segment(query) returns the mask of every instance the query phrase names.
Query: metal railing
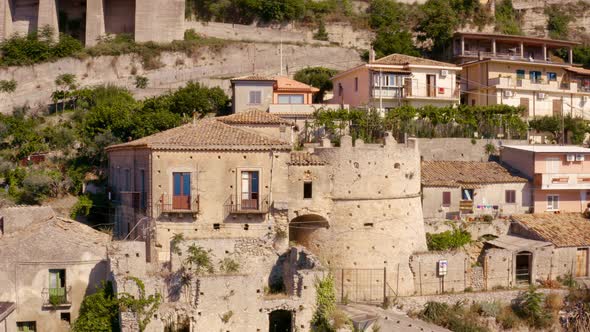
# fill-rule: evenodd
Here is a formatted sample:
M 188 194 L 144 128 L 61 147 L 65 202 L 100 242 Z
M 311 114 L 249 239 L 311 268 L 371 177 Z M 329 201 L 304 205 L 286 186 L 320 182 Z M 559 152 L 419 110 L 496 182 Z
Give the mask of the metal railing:
M 590 173 L 538 173 L 534 174 L 533 181 L 534 186 L 538 188 L 545 189 L 590 189 Z
M 270 204 L 268 195 L 261 198 L 255 199 L 241 199 L 231 194 L 226 200 L 224 204 L 226 215 L 233 214 L 261 214 L 268 213 Z
M 43 288 L 42 293 L 43 306 L 48 307 L 54 307 L 67 306 L 71 305 L 71 286 L 66 287 L 48 288 Z
M 174 200 L 175 198 L 168 195 L 162 194 L 156 205 L 157 211 L 159 215 L 163 213 L 198 213 L 200 210 L 200 199 L 199 195 L 195 196 L 188 196 L 188 206 L 184 206 L 183 204 L 175 204 Z

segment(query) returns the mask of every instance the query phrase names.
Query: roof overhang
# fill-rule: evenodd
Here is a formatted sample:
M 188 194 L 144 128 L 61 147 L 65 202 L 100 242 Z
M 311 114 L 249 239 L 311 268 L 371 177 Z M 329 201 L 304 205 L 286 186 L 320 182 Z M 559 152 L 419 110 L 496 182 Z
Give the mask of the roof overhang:
M 496 247 L 516 252 L 525 250 L 529 250 L 539 248 L 552 246 L 553 244 L 550 242 L 534 240 L 518 236 L 510 235 L 504 235 L 495 239 L 486 241 L 486 243 L 496 246 Z

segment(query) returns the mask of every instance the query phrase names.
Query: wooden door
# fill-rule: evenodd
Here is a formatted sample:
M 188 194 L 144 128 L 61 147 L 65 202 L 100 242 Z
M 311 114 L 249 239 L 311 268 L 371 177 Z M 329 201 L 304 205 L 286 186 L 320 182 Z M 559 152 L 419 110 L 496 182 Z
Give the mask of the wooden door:
M 434 75 L 427 75 L 427 91 L 428 97 L 436 97 L 436 76 Z
M 190 186 L 191 184 L 190 177 L 190 173 L 173 173 L 173 198 L 172 205 L 173 209 L 184 210 L 190 210 L 191 190 Z
M 529 115 L 529 98 L 520 98 L 520 106 L 523 107 L 524 111 L 523 115 L 524 117 L 528 117 Z
M 579 249 L 577 250 L 576 261 L 576 277 L 587 277 L 588 275 L 588 268 L 587 270 L 588 262 L 588 249 L 584 248 L 585 249 Z
M 560 99 L 554 99 L 553 102 L 553 108 L 552 108 L 554 117 L 555 116 L 561 116 L 562 112 L 562 100 Z

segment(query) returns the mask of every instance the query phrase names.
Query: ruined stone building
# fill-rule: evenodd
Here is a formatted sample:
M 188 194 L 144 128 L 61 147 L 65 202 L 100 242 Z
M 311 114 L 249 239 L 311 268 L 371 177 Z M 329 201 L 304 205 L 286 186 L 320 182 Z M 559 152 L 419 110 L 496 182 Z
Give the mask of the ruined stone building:
M 100 282 L 108 278 L 107 247 L 110 243 L 110 236 L 77 222 L 56 217 L 50 207 L 11 207 L 0 209 L 0 328 L 6 332 L 27 331 L 61 331 L 68 330 L 69 324 L 77 318 L 81 303 L 85 296 L 93 293 Z
M 146 41 L 166 42 L 183 39 L 184 29 L 185 0 L 83 0 L 79 1 L 71 0 L 1 0 L 0 5 L 0 38 L 7 38 L 15 34 L 25 34 L 33 32 L 47 26 L 56 33 L 61 32 L 69 34 L 77 38 L 89 46 L 96 44 L 97 40 L 107 34 L 129 34 L 134 36 L 135 41 L 141 42 Z
M 289 283 L 297 264 L 288 264 L 282 268 L 289 242 L 301 245 L 319 261 L 313 266 L 332 269 L 380 269 L 379 280 L 394 294 L 410 294 L 414 292 L 413 275 L 408 263 L 412 252 L 426 250 L 420 195 L 419 156 L 416 143 L 399 144 L 389 135 L 383 144 L 364 144 L 360 139 L 353 143 L 350 136 L 342 137 L 339 147 L 333 147 L 328 140 L 302 151 L 294 151 L 289 139 L 291 129 L 282 118 L 265 112 L 250 111 L 219 118 L 208 118 L 140 139 L 107 148 L 112 196 L 116 203 L 116 225 L 118 237 L 148 241 L 146 257 L 153 262 L 170 262 L 169 273 L 181 270 L 176 256 L 179 251 L 184 261 L 188 245 L 195 244 L 210 251 L 216 262 L 230 256 L 253 268 L 240 280 L 234 276 L 226 280 L 226 287 L 215 287 L 210 283 L 220 283 L 222 279 L 200 277 L 198 301 L 213 301 L 220 288 L 225 290 L 235 283 L 248 284 L 252 292 L 242 296 L 262 297 L 262 290 L 273 281 L 274 270 L 282 271 L 286 289 L 297 295 L 297 285 L 312 286 L 314 282 L 303 277 L 299 283 Z M 294 303 L 301 301 L 313 304 L 313 295 L 303 292 Z M 267 329 L 269 317 L 260 305 L 266 315 L 261 324 Z M 297 320 L 296 326 L 306 325 L 310 320 Z M 341 273 L 344 277 L 339 287 L 347 287 L 347 277 Z M 245 316 L 236 316 L 236 320 L 246 321 Z M 281 305 L 292 308 L 285 299 Z M 180 242 L 177 234 L 183 234 Z M 205 314 L 201 311 L 201 323 Z

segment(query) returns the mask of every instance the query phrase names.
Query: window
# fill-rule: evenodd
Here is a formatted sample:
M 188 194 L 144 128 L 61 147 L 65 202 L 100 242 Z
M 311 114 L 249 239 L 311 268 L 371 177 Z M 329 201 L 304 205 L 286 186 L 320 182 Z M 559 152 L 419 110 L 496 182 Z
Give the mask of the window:
M 36 331 L 36 322 L 34 321 L 29 321 L 25 322 L 17 322 L 17 331 L 22 332 L 32 332 Z
M 60 319 L 63 321 L 67 322 L 69 324 L 71 321 L 71 314 L 68 312 L 61 312 L 60 315 Z
M 537 83 L 541 82 L 542 78 L 542 73 L 539 71 L 530 71 L 529 74 L 531 82 L 536 83 Z
M 249 104 L 261 104 L 261 91 L 250 91 L 249 94 Z
M 341 83 L 339 83 L 338 86 L 338 95 L 341 96 L 343 95 L 343 87 Z
M 358 82 L 359 84 L 358 79 L 358 77 L 355 77 L 354 80 L 355 88 L 355 92 L 358 92 Z
M 182 172 L 174 172 L 173 175 L 173 200 L 172 204 L 173 209 L 187 210 L 190 209 L 191 186 L 190 173 Z
M 553 211 L 554 210 L 559 210 L 559 196 L 557 195 L 547 195 L 547 210 Z
M 547 72 L 547 81 L 557 81 L 557 74 L 554 72 Z
M 304 182 L 303 194 L 303 198 L 306 199 L 311 199 L 312 197 L 313 190 L 312 189 L 312 182 Z
M 281 104 L 303 104 L 304 102 L 304 95 L 302 94 L 282 94 L 278 95 L 278 103 Z
M 242 171 L 241 176 L 241 209 L 251 209 L 256 210 L 258 209 L 259 189 L 259 171 Z
M 519 69 L 520 70 L 516 70 L 517 79 L 524 79 L 525 77 L 525 70 Z
M 4 219 L 1 215 L 0 217 L 0 236 L 3 235 L 4 231 Z
M 462 189 L 462 200 L 472 201 L 473 199 L 474 194 L 474 190 L 472 189 Z
M 49 300 L 52 304 L 56 302 L 61 304 L 66 303 L 67 298 L 66 289 L 66 271 L 63 269 L 49 269 L 49 286 L 48 288 Z
M 505 193 L 505 202 L 511 204 L 517 203 L 516 202 L 516 191 L 514 190 L 506 190 Z
M 449 207 L 451 204 L 451 192 L 446 191 L 442 193 L 442 201 L 443 201 L 442 205 L 445 207 Z

